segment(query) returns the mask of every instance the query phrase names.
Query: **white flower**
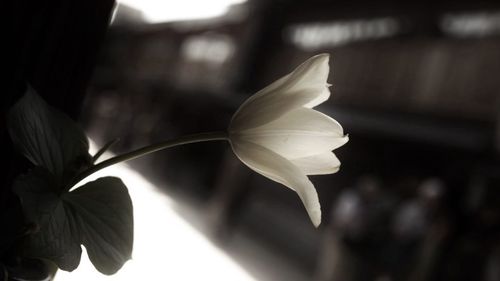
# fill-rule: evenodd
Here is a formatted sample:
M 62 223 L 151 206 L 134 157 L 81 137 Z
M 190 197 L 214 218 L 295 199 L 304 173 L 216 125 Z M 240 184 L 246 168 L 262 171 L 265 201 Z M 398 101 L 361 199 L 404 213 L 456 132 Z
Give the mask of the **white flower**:
M 321 222 L 321 211 L 317 193 L 307 175 L 314 175 L 336 173 L 339 169 L 341 163 L 331 151 L 345 144 L 348 140 L 340 124 L 332 118 L 311 108 L 329 99 L 330 93 L 327 81 L 329 70 L 329 54 L 321 54 L 308 59 L 291 73 L 285 76 L 258 92 L 243 103 L 233 116 L 228 130 L 230 142 L 234 152 L 240 160 L 253 170 L 292 189 L 298 194 L 304 205 L 313 224 L 318 227 Z

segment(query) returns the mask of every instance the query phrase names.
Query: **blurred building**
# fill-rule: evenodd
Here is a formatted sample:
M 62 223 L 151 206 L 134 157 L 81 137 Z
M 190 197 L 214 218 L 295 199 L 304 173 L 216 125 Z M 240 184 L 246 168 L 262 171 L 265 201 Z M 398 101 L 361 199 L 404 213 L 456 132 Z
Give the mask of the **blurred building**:
M 324 213 L 322 227 L 313 228 L 295 194 L 254 173 L 238 162 L 225 143 L 198 144 L 156 154 L 131 163 L 169 193 L 193 206 L 203 229 L 212 235 L 213 239 L 242 262 L 262 280 L 499 280 L 500 203 L 500 3 L 493 1 L 391 1 L 249 0 L 233 6 L 223 16 L 199 20 L 148 24 L 139 10 L 120 5 L 108 33 L 87 99 L 83 118 L 90 135 L 100 144 L 118 137 L 122 140 L 113 148 L 118 152 L 186 133 L 225 129 L 234 111 L 246 97 L 283 75 L 315 53 L 331 53 L 332 98 L 319 109 L 340 121 L 351 141 L 336 152 L 342 163 L 340 173 L 314 178 Z

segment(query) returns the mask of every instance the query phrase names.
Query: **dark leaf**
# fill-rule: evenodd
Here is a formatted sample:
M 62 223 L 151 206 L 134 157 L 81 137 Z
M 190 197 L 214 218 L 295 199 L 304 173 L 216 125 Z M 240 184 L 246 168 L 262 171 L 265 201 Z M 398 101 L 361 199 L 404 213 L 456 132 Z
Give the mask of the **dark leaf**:
M 115 177 L 104 177 L 88 183 L 71 192 L 64 195 L 64 200 L 67 204 L 72 206 L 76 215 L 78 228 L 80 232 L 82 243 L 86 248 L 91 261 L 100 272 L 106 274 L 112 274 L 119 270 L 126 261 L 130 259 L 133 245 L 133 209 L 130 197 L 126 187 L 120 179 Z
M 24 96 L 14 105 L 9 113 L 8 122 L 9 132 L 14 143 L 18 148 L 33 164 L 44 167 L 54 174 L 59 182 L 63 181 L 65 177 L 71 177 L 81 169 L 84 164 L 88 166 L 92 158 L 88 153 L 88 141 L 84 133 L 78 125 L 66 115 L 53 108 L 44 101 L 29 85 Z
M 26 175 L 20 176 L 14 184 L 13 190 L 19 196 L 27 221 L 36 224 L 38 231 L 31 235 L 27 239 L 25 247 L 27 256 L 35 258 L 43 258 L 51 260 L 60 268 L 67 271 L 71 271 L 78 267 L 81 255 L 80 234 L 76 228 L 75 219 L 71 209 L 65 207 L 65 205 L 58 194 L 54 191 L 54 180 L 52 175 L 47 171 L 42 168 L 36 168 Z
M 17 260 L 17 263 L 14 265 L 10 265 L 5 268 L 8 274 L 9 279 L 4 280 L 23 280 L 38 281 L 51 280 L 57 268 L 53 263 L 47 260 L 22 258 Z
M 51 260 L 64 270 L 71 271 L 78 266 L 81 254 L 81 244 L 85 245 L 90 259 L 96 268 L 104 274 L 114 274 L 130 258 L 133 244 L 133 210 L 131 200 L 126 187 L 120 179 L 112 177 L 104 177 L 88 183 L 68 193 L 66 192 L 59 196 L 51 185 L 54 181 L 49 173 L 40 168 L 36 168 L 29 174 L 18 179 L 15 184 L 14 190 L 21 199 L 26 218 L 30 221 L 39 225 L 39 231 L 31 235 L 28 241 L 27 250 L 30 257 L 43 258 Z

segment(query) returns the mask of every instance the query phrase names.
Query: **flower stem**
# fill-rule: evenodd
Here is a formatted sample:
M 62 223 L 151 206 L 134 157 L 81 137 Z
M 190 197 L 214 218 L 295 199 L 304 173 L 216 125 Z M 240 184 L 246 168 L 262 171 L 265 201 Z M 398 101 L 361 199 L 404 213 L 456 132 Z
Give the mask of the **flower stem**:
M 90 167 L 78 175 L 76 177 L 67 188 L 66 190 L 68 190 L 82 180 L 100 170 L 115 164 L 137 158 L 158 151 L 168 148 L 186 144 L 201 142 L 220 140 L 228 140 L 227 132 L 208 132 L 206 133 L 201 133 L 182 136 L 176 139 L 168 140 L 140 148 L 127 153 L 115 156 Z

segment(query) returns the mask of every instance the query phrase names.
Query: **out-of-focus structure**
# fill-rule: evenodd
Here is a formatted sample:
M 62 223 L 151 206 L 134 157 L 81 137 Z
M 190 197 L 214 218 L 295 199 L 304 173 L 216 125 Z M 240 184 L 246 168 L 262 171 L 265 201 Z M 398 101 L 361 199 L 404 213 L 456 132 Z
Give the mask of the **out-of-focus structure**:
M 148 24 L 139 10 L 121 4 L 109 30 L 87 99 L 83 118 L 89 133 L 100 143 L 119 137 L 115 150 L 119 152 L 186 133 L 224 129 L 234 111 L 246 97 L 291 70 L 306 58 L 321 52 L 330 53 L 333 70 L 330 77 L 332 98 L 319 109 L 338 120 L 350 135 L 350 142 L 336 153 L 343 163 L 340 172 L 334 175 L 314 177 L 323 209 L 323 225 L 318 229 L 313 228 L 295 194 L 252 172 L 238 161 L 225 143 L 197 144 L 159 153 L 133 162 L 134 166 L 168 193 L 193 207 L 192 219 L 261 280 L 500 280 L 500 50 L 500 3 L 493 1 L 367 1 L 279 0 L 267 1 L 249 0 L 232 6 L 223 16 L 201 20 Z

